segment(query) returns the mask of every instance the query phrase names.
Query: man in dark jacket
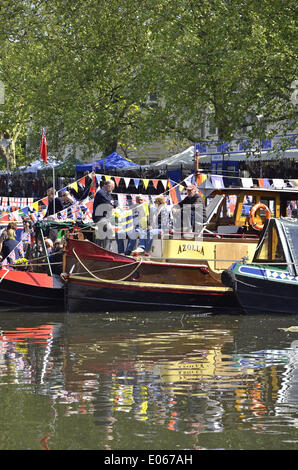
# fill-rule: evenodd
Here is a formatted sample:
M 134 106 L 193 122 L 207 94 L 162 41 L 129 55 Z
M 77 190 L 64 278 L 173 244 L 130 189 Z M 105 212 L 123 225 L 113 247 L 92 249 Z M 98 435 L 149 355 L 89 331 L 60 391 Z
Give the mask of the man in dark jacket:
M 97 190 L 94 198 L 93 207 L 92 218 L 95 223 L 97 223 L 96 232 L 97 230 L 97 242 L 102 248 L 109 249 L 111 244 L 111 240 L 113 237 L 113 228 L 111 222 L 113 211 L 118 205 L 118 201 L 113 197 L 112 192 L 115 186 L 113 180 L 108 180 L 104 182 L 102 189 Z
M 111 194 L 114 188 L 114 183 L 111 179 L 104 182 L 104 183 L 102 188 L 97 190 L 94 199 L 93 203 L 93 207 L 92 218 L 94 222 L 97 222 L 103 218 L 109 216 L 112 212 L 113 209 L 117 207 L 118 201 L 113 198 L 115 197 Z
M 203 225 L 206 221 L 206 211 L 204 202 L 202 198 L 198 193 L 196 185 L 191 185 L 186 187 L 186 197 L 176 205 L 175 204 L 173 213 L 176 214 L 180 211 L 181 217 L 181 231 L 185 233 L 191 231 L 198 233 L 202 233 L 201 232 Z M 176 227 L 176 231 L 178 228 L 175 223 Z M 179 223 L 180 226 L 180 220 Z
M 45 219 L 46 218 L 51 215 L 53 215 L 63 210 L 63 204 L 60 198 L 58 197 L 54 197 L 54 188 L 50 188 L 47 190 L 48 202 L 48 206 L 47 211 L 45 215 Z

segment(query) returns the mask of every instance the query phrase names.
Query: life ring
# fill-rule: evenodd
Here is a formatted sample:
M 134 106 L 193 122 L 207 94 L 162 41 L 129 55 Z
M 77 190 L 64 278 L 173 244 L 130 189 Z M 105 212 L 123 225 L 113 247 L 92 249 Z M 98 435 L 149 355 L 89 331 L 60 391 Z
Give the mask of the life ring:
M 256 218 L 255 218 L 257 210 L 263 209 L 266 213 L 266 219 L 269 219 L 271 215 L 271 213 L 269 209 L 265 204 L 261 203 L 257 203 L 250 209 L 249 220 L 249 222 L 252 227 L 253 228 L 259 231 L 263 230 L 264 224 L 256 222 Z

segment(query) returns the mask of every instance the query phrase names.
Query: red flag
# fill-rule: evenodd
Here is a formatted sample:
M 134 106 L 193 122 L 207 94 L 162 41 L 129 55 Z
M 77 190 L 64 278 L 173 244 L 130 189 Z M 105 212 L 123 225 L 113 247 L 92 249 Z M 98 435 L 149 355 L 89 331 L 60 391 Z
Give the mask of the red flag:
M 42 136 L 40 148 L 40 153 L 41 157 L 46 164 L 47 162 L 47 142 L 44 130 L 43 128 L 42 135 Z

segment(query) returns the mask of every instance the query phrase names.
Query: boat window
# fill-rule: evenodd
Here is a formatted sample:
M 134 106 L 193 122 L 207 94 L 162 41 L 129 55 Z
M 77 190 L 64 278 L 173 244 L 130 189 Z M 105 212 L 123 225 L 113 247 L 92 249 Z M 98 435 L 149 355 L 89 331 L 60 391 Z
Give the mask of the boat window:
M 282 246 L 282 244 L 279 237 L 275 226 L 272 227 L 271 242 L 271 260 L 274 261 L 280 261 L 284 262 L 285 260 L 284 252 Z
M 294 200 L 290 200 L 292 201 L 287 201 L 287 207 L 286 214 L 288 217 L 297 218 L 298 218 L 298 201 Z
M 298 223 L 292 222 L 283 222 L 283 225 L 288 243 L 295 262 L 298 262 Z
M 264 236 L 262 244 L 255 254 L 254 261 L 259 262 L 280 262 L 284 263 L 286 261 L 281 241 L 277 231 L 276 227 L 272 225 L 266 232 Z
M 262 244 L 259 248 L 254 257 L 254 261 L 258 261 L 256 262 L 268 260 L 269 256 L 269 241 L 268 230 L 264 236 Z
M 272 217 L 276 217 L 276 207 L 275 200 L 273 199 L 262 197 L 263 198 L 259 201 L 262 203 L 266 205 L 269 209 Z M 261 217 L 265 217 L 265 211 L 261 209 L 259 213 Z
M 234 216 L 237 200 L 237 195 L 229 195 L 228 197 L 227 195 L 226 202 L 227 210 L 227 214 L 229 217 L 233 217 Z
M 241 215 L 243 217 L 248 216 L 252 207 L 256 204 L 256 197 L 254 196 L 244 196 L 242 208 Z

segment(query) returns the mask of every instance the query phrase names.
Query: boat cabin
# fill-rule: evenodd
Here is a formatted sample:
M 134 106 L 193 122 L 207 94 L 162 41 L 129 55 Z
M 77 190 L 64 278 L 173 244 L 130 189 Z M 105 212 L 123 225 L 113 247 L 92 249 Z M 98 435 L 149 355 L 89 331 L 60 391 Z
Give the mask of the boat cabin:
M 229 188 L 225 189 L 216 189 L 206 198 L 207 222 L 200 234 L 189 234 L 176 238 L 175 234 L 170 238 L 153 241 L 151 257 L 171 261 L 176 260 L 182 262 L 196 262 L 203 259 L 207 261 L 210 269 L 218 273 L 230 266 L 233 261 L 240 261 L 244 258 L 251 262 L 254 255 L 265 221 L 271 217 L 277 218 L 288 215 L 289 207 L 297 207 L 298 191 L 294 189 L 238 188 Z
M 243 257 L 250 263 L 254 256 L 264 224 L 271 217 L 277 218 L 288 215 L 288 209 L 292 201 L 292 207 L 297 207 L 298 191 L 294 189 L 238 188 L 232 188 L 210 190 L 206 200 L 206 208 L 207 220 L 200 233 L 168 233 L 153 240 L 150 256 L 151 261 L 191 264 L 204 263 L 217 275 L 236 261 L 242 261 Z M 91 241 L 95 241 L 95 233 L 93 227 L 93 240 L 90 226 L 85 234 L 81 227 L 78 234 Z M 112 250 L 117 252 L 117 245 L 115 241 Z M 72 238 L 76 236 L 72 234 Z
M 255 228 L 251 225 L 250 215 L 251 209 L 258 204 L 264 204 L 270 211 L 270 217 L 285 217 L 289 215 L 288 211 L 291 206 L 297 208 L 298 194 L 298 190 L 289 188 L 285 189 L 257 188 L 229 188 L 227 189 L 218 189 L 213 192 L 211 196 L 221 195 L 223 198 L 219 208 L 213 216 L 208 228 L 212 228 L 218 232 L 222 232 L 221 227 L 226 226 L 230 227 L 230 231 L 226 233 L 232 233 L 234 227 L 238 227 L 238 233 L 240 228 L 245 228 L 247 232 L 256 233 Z M 266 219 L 266 212 L 263 207 L 255 215 L 255 221 L 257 225 L 263 225 Z
M 266 222 L 262 235 L 261 240 L 253 258 L 252 263 L 261 264 L 270 267 L 284 269 L 294 276 L 298 275 L 298 219 L 281 218 L 279 219 L 272 218 Z

